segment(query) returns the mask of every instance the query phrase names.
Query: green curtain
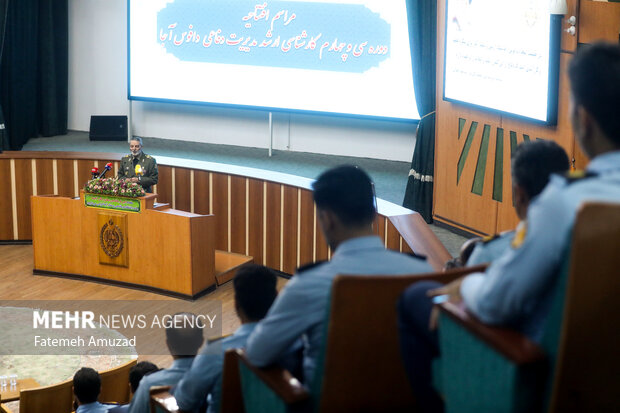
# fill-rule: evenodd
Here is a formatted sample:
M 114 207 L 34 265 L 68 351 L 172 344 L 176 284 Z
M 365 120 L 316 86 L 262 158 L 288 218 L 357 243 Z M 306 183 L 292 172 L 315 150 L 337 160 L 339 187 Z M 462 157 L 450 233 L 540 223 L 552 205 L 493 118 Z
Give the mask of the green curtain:
M 420 213 L 428 224 L 432 221 L 432 207 L 435 141 L 436 71 L 437 0 L 408 0 L 407 5 L 414 83 L 417 107 L 422 118 L 418 124 L 416 142 L 403 203 L 404 206 Z
M 31 138 L 39 136 L 52 136 L 67 133 L 68 93 L 68 0 L 9 0 L 6 24 L 6 33 L 1 67 L 0 100 L 4 114 L 9 148 L 18 151 Z

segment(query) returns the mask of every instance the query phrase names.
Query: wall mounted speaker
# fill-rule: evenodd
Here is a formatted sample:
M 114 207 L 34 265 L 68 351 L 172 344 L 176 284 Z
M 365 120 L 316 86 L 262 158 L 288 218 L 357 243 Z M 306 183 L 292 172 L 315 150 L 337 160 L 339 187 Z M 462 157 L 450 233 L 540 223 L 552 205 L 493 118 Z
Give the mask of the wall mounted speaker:
M 127 116 L 100 116 L 92 115 L 90 122 L 89 138 L 92 142 L 93 140 L 104 141 L 127 141 L 128 135 L 127 129 L 128 121 Z

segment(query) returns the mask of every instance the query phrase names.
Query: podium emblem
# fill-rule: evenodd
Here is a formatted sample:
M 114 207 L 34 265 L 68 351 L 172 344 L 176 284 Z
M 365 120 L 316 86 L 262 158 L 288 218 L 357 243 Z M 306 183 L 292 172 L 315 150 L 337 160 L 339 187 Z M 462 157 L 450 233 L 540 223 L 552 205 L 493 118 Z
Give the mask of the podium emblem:
M 101 212 L 97 214 L 98 216 L 98 225 L 99 263 L 104 264 L 124 267 L 128 267 L 128 244 L 127 221 L 127 214 L 123 213 L 109 212 Z
M 109 257 L 114 258 L 118 257 L 123 250 L 124 246 L 123 232 L 118 226 L 114 224 L 113 220 L 109 220 L 101 229 L 100 236 L 100 245 L 103 250 Z

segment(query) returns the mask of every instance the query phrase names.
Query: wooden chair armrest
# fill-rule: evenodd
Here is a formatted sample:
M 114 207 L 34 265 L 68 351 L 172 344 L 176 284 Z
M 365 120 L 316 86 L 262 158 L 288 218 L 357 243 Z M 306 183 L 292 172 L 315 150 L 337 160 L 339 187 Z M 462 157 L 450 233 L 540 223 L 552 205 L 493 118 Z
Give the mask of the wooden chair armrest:
M 440 311 L 448 316 L 454 321 L 462 326 L 492 348 L 517 365 L 521 365 L 539 362 L 545 359 L 545 353 L 537 344 L 524 335 L 512 329 L 497 327 L 492 327 L 484 324 L 478 320 L 466 310 L 463 303 L 457 304 L 450 302 L 439 304 Z
M 151 411 L 155 411 L 154 408 L 157 403 L 164 408 L 169 412 L 180 413 L 178 406 L 174 397 L 170 392 L 171 386 L 152 386 L 149 391 L 151 402 Z
M 307 400 L 310 396 L 308 392 L 298 380 L 288 371 L 278 366 L 272 366 L 264 368 L 260 368 L 252 365 L 245 355 L 243 349 L 237 349 L 233 352 L 238 361 L 242 363 L 270 388 L 287 404 L 293 404 Z
M 444 272 L 435 273 L 430 277 L 425 279 L 436 281 L 441 283 L 446 284 L 472 273 L 480 272 L 484 272 L 488 266 L 487 264 L 483 264 L 475 266 L 469 267 L 455 268 L 443 271 Z

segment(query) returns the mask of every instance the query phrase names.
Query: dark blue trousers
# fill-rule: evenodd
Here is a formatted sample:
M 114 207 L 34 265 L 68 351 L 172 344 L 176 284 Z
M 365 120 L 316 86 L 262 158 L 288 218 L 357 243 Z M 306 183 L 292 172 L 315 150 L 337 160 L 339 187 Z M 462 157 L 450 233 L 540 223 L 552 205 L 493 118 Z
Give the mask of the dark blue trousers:
M 427 291 L 443 285 L 432 281 L 421 281 L 413 284 L 404 291 L 398 303 L 398 323 L 401 352 L 406 371 L 421 412 L 443 412 L 443 401 L 432 385 L 432 360 L 439 356 L 439 349 L 437 331 L 429 331 L 429 322 L 431 311 L 433 306 L 432 299 L 426 296 Z

